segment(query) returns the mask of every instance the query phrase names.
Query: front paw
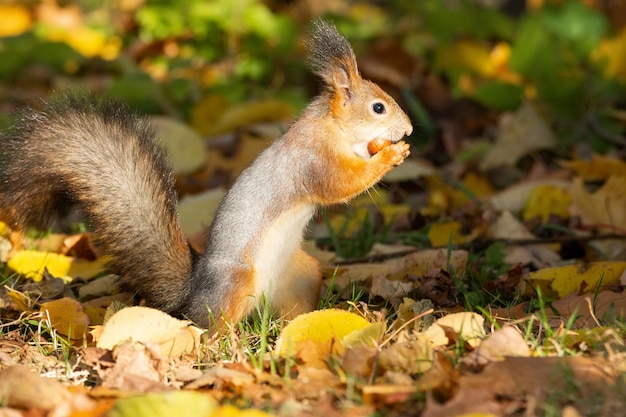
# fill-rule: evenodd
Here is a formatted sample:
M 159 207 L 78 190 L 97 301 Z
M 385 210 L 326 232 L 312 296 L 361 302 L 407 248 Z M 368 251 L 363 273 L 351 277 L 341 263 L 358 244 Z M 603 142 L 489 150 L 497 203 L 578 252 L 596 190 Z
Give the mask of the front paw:
M 409 156 L 410 152 L 410 145 L 403 141 L 399 141 L 399 142 L 391 144 L 385 147 L 379 152 L 374 157 L 380 157 L 383 163 L 395 166 L 399 165 L 403 162 L 405 158 Z

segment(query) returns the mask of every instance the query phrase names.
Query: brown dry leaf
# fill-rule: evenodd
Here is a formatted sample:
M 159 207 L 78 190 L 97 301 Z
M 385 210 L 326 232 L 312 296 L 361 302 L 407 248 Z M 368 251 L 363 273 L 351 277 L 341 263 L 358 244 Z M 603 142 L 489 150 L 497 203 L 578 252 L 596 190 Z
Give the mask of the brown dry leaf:
M 460 250 L 450 251 L 443 249 L 433 249 L 420 251 L 397 258 L 374 264 L 369 263 L 346 265 L 337 268 L 335 276 L 336 283 L 342 288 L 353 282 L 372 281 L 372 292 L 375 286 L 383 290 L 379 293 L 377 292 L 373 295 L 380 295 L 386 298 L 390 298 L 390 294 L 397 295 L 403 295 L 414 286 L 411 282 L 404 282 L 408 275 L 419 277 L 437 275 L 442 271 L 453 273 L 462 271 L 467 262 L 468 252 Z M 387 283 L 390 288 L 391 292 L 387 291 Z M 393 288 L 400 289 L 400 291 L 393 290 Z M 386 281 L 384 284 L 380 280 Z
M 515 356 L 526 357 L 530 356 L 531 351 L 519 330 L 513 326 L 509 325 L 505 325 L 504 327 L 489 335 L 478 347 L 463 358 L 463 362 L 475 366 L 483 366 L 490 362 L 499 361 L 503 360 L 508 356 Z
M 377 348 L 365 345 L 359 345 L 352 347 L 348 347 L 340 359 L 340 365 L 342 370 L 347 374 L 361 379 L 362 380 L 366 380 L 370 377 L 375 360 L 378 354 Z
M 3 405 L 16 408 L 31 409 L 36 409 L 45 411 L 49 411 L 57 407 L 70 399 L 71 395 L 67 389 L 55 380 L 43 378 L 29 371 L 28 368 L 22 365 L 16 365 L 0 370 L 0 395 Z
M 185 389 L 197 389 L 205 387 L 218 387 L 225 384 L 231 386 L 244 387 L 255 383 L 255 379 L 252 373 L 226 367 L 222 364 L 217 364 L 217 365 L 207 370 L 200 376 L 186 386 Z
M 596 294 L 579 295 L 572 293 L 565 297 L 552 303 L 552 307 L 559 313 L 563 320 L 567 321 L 572 314 L 576 314 L 576 319 L 574 323 L 574 328 L 594 327 L 598 324 L 597 320 L 602 320 L 603 316 L 611 310 L 617 317 L 626 317 L 626 293 L 622 292 L 601 291 Z
M 168 154 L 168 158 L 171 163 L 173 172 L 183 174 L 190 173 L 199 169 L 207 162 L 207 156 L 202 137 L 187 125 L 176 119 L 165 116 L 152 116 L 150 119 L 151 123 L 155 128 L 160 142 Z
M 82 340 L 86 335 L 90 321 L 82 304 L 76 300 L 67 297 L 44 303 L 40 306 L 43 320 L 48 320 L 53 328 L 62 335 L 68 336 L 72 339 L 77 340 Z
M 92 299 L 96 297 L 120 293 L 121 289 L 121 285 L 119 275 L 109 274 L 90 281 L 82 285 L 78 289 L 78 293 L 81 300 L 89 298 Z
M 460 340 L 474 348 L 479 345 L 486 336 L 484 328 L 484 317 L 474 312 L 460 312 L 446 315 L 436 320 L 434 325 L 437 325 L 441 327 L 446 331 L 446 335 L 450 336 L 450 330 L 456 334 L 456 340 Z
M 572 199 L 571 216 L 579 216 L 584 226 L 596 226 L 599 231 L 607 233 L 614 232 L 623 233 L 626 229 L 626 194 L 626 176 L 611 175 L 600 188 L 594 192 L 587 191 L 583 179 L 578 177 L 574 179 L 571 189 Z M 604 240 L 595 242 L 594 245 L 612 259 L 622 259 L 626 253 L 626 243 L 622 240 Z
M 199 344 L 202 331 L 187 321 L 176 319 L 161 311 L 145 307 L 128 307 L 116 312 L 96 333 L 92 332 L 99 348 L 112 349 L 117 345 L 127 340 L 139 341 L 145 343 L 156 343 L 162 355 L 168 358 L 174 358 L 194 351 Z
M 390 404 L 407 401 L 417 392 L 417 388 L 413 385 L 405 384 L 407 385 L 393 384 L 377 384 L 373 385 L 366 385 L 362 387 L 363 400 L 365 404 L 379 404 L 383 402 L 386 404 Z
M 513 265 L 518 264 L 526 265 L 533 264 L 539 267 L 544 267 L 556 264 L 561 261 L 561 258 L 555 250 L 555 245 L 539 244 L 535 245 L 513 246 L 508 246 L 504 248 L 505 256 L 505 262 Z M 535 238 L 519 220 L 510 211 L 506 210 L 501 213 L 496 220 L 490 226 L 487 233 L 488 236 L 495 239 L 533 239 Z
M 626 211 L 623 209 L 626 205 L 626 176 L 611 175 L 600 189 L 592 193 L 588 192 L 585 188 L 583 179 L 578 177 L 574 179 L 572 186 L 572 198 L 573 202 L 572 211 L 572 215 L 579 215 L 584 224 L 597 225 L 610 225 L 622 230 L 626 230 Z
M 496 415 L 507 415 L 507 408 L 510 404 L 502 399 L 522 397 L 526 395 L 538 396 L 550 392 L 562 392 L 567 389 L 565 384 L 577 384 L 579 392 L 595 395 L 592 390 L 587 390 L 582 387 L 603 386 L 612 381 L 612 376 L 604 361 L 585 357 L 550 357 L 542 358 L 508 357 L 502 361 L 488 364 L 481 373 L 461 376 L 458 381 L 458 388 L 449 400 L 439 403 L 431 397 L 427 401 L 422 417 L 441 417 L 471 413 L 492 413 Z
M 483 158 L 480 165 L 481 170 L 487 170 L 503 166 L 512 166 L 522 157 L 538 150 L 553 148 L 557 142 L 553 133 L 545 121 L 530 102 L 525 101 L 518 110 L 507 117 L 502 118 L 495 143 Z
M 297 378 L 293 383 L 293 392 L 297 399 L 301 400 L 308 399 L 313 400 L 321 398 L 328 395 L 329 391 L 341 389 L 342 383 L 336 373 L 331 372 L 328 367 L 318 368 L 307 366 L 297 366 L 298 374 Z
M 388 371 L 401 372 L 413 375 L 424 372 L 432 367 L 434 360 L 434 349 L 440 347 L 445 346 L 450 342 L 442 326 L 434 324 L 425 331 L 411 335 L 409 339 L 401 342 L 397 342 L 380 352 L 379 361 L 379 365 L 384 369 Z
M 101 379 L 102 387 L 134 392 L 147 392 L 164 388 L 165 376 L 168 366 L 160 353 L 156 344 L 147 344 L 131 341 L 125 341 L 113 349 L 113 358 L 116 364 L 111 368 L 100 368 L 98 372 Z

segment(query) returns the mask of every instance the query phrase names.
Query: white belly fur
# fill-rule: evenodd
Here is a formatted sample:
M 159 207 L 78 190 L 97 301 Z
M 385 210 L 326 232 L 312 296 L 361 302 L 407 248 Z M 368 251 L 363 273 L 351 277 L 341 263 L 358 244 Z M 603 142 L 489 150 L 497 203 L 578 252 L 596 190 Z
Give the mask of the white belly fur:
M 315 207 L 309 204 L 301 204 L 279 216 L 265 233 L 264 237 L 260 243 L 259 250 L 254 258 L 255 276 L 255 298 L 259 301 L 262 294 L 271 294 L 290 262 L 293 254 L 301 243 L 303 236 L 303 231 L 314 213 Z

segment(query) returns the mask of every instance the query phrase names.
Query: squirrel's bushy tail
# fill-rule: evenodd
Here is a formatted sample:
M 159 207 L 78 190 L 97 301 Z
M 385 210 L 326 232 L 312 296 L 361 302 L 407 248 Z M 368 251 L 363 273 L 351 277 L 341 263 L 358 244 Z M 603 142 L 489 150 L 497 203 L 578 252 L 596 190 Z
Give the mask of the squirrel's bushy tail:
M 91 229 L 98 249 L 112 258 L 112 266 L 129 286 L 139 291 L 150 305 L 168 312 L 178 313 L 187 296 L 186 283 L 192 267 L 191 252 L 180 228 L 177 210 L 177 195 L 172 173 L 164 155 L 155 142 L 154 132 L 147 121 L 137 116 L 125 105 L 80 94 L 70 94 L 55 99 L 40 111 L 28 111 L 21 115 L 14 127 L 0 138 L 0 211 L 14 225 L 45 226 L 53 214 L 69 204 L 77 204 Z

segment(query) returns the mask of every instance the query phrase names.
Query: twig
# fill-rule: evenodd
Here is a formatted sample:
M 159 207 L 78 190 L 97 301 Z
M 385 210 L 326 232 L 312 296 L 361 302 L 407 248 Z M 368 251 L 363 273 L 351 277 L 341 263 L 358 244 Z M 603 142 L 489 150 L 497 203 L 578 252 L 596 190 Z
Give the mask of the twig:
M 620 240 L 626 240 L 626 234 L 606 234 L 604 235 L 580 236 L 567 236 L 538 239 L 533 238 L 521 239 L 488 239 L 460 244 L 453 244 L 442 246 L 435 246 L 427 249 L 449 249 L 453 250 L 482 248 L 498 243 L 502 243 L 508 246 L 522 246 L 546 244 L 579 242 L 582 243 L 603 240 L 617 239 Z M 385 254 L 379 254 L 358 258 L 334 262 L 339 266 L 361 263 L 369 263 L 378 262 L 401 257 L 425 250 L 422 248 L 417 248 Z

